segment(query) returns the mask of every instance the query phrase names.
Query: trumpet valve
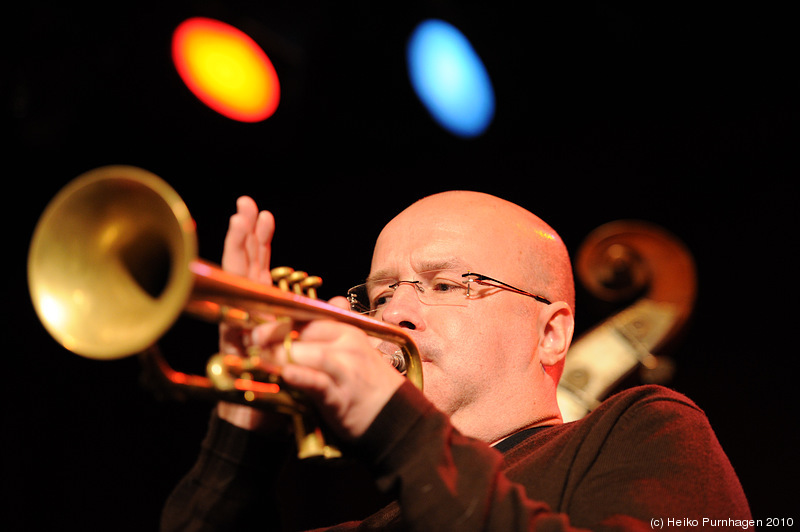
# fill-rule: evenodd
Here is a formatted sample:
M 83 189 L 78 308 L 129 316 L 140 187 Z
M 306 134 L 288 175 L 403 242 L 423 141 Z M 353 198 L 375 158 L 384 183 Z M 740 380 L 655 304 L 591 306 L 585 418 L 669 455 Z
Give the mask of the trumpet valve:
M 308 273 L 301 271 L 295 271 L 286 278 L 287 281 L 291 289 L 294 293 L 299 295 L 303 295 L 301 284 L 304 280 L 308 278 Z
M 272 269 L 270 273 L 274 283 L 282 290 L 287 291 L 289 290 L 289 283 L 288 279 L 294 272 L 293 268 L 283 266 L 285 267 L 277 267 Z
M 322 285 L 322 281 L 321 277 L 315 276 L 308 276 L 300 282 L 298 284 L 303 292 L 310 298 L 317 299 L 317 288 Z
M 310 276 L 307 272 L 301 271 L 295 271 L 292 267 L 275 267 L 271 271 L 273 281 L 281 290 L 290 291 L 299 295 L 305 295 L 310 298 L 317 299 L 317 288 L 322 285 L 322 281 L 321 277 L 315 276 Z

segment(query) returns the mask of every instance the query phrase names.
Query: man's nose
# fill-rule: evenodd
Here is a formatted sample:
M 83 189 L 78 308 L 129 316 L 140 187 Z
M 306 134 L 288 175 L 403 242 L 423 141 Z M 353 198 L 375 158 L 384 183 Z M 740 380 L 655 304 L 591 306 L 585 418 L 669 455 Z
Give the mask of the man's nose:
M 412 330 L 419 330 L 424 329 L 424 322 L 420 313 L 421 303 L 419 296 L 419 289 L 415 283 L 411 281 L 401 281 L 397 286 L 391 299 L 383 309 L 379 318 L 388 323 Z

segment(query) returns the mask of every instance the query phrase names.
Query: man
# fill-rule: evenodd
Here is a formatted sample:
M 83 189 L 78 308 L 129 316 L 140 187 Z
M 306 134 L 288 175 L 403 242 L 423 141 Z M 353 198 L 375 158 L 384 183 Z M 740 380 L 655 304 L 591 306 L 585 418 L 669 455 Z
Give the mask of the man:
M 563 424 L 555 392 L 574 329 L 574 289 L 568 252 L 556 232 L 540 219 L 517 205 L 483 193 L 454 191 L 423 198 L 392 220 L 379 235 L 362 301 L 376 318 L 406 329 L 420 348 L 424 378 L 424 396 L 378 355 L 373 340 L 359 330 L 340 323 L 317 321 L 303 328 L 288 355 L 283 348 L 281 325 L 265 325 L 247 334 L 223 326 L 222 350 L 242 349 L 245 342 L 258 344 L 284 363 L 283 379 L 313 399 L 326 423 L 342 440 L 348 466 L 297 465 L 275 415 L 232 404 L 219 404 L 198 463 L 174 493 L 164 512 L 164 529 L 277 529 L 335 525 L 337 517 L 349 521 L 339 529 L 454 530 L 609 529 L 646 529 L 680 519 L 727 519 L 735 530 L 751 517 L 741 486 L 702 412 L 689 399 L 660 387 L 642 387 L 619 394 L 579 422 Z M 269 258 L 274 219 L 248 198 L 240 198 L 226 237 L 223 268 L 269 283 Z M 358 479 L 366 473 L 379 495 L 366 499 L 334 483 Z

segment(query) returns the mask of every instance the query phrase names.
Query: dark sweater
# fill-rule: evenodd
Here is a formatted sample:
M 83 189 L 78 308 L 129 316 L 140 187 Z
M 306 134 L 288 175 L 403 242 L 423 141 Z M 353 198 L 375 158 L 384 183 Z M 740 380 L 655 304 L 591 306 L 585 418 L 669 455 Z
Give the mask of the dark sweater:
M 334 530 L 498 530 L 562 530 L 574 527 L 601 530 L 677 528 L 713 519 L 714 529 L 742 530 L 751 513 L 740 484 L 702 411 L 686 397 L 662 387 L 644 386 L 620 392 L 582 420 L 526 432 L 493 448 L 460 433 L 408 382 L 399 389 L 358 443 L 342 448 L 349 459 L 320 462 L 294 459 L 290 441 L 269 440 L 213 418 L 198 463 L 176 488 L 164 510 L 162 530 L 292 530 L 322 526 Z

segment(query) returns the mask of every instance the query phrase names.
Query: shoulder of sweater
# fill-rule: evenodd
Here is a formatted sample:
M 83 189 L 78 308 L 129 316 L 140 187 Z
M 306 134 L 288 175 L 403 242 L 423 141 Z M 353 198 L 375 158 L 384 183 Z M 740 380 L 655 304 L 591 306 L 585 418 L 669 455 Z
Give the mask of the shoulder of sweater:
M 662 423 L 671 418 L 694 418 L 701 423 L 707 423 L 705 413 L 686 395 L 666 387 L 658 385 L 642 385 L 619 391 L 608 397 L 594 410 L 579 420 L 555 426 L 550 436 L 560 433 L 582 432 L 595 429 L 599 426 L 606 426 L 610 428 L 624 418 L 630 421 L 637 419 L 650 423 L 658 423 L 660 418 Z
M 705 412 L 684 394 L 666 387 L 657 385 L 642 385 L 620 391 L 607 398 L 598 408 L 579 421 L 588 425 L 609 424 L 617 425 L 621 422 L 625 425 L 640 425 L 655 426 L 677 422 L 683 426 L 705 426 L 708 422 Z
M 705 415 L 701 408 L 691 399 L 684 394 L 675 390 L 659 385 L 641 385 L 619 391 L 607 398 L 597 410 L 605 408 L 622 408 L 626 410 L 636 407 L 650 405 L 657 403 L 663 408 L 683 409 L 688 408 Z
M 645 402 L 664 401 L 679 403 L 695 409 L 700 410 L 698 406 L 688 397 L 682 393 L 672 389 L 659 385 L 641 385 L 622 390 L 615 393 L 602 402 L 603 405 L 609 405 L 620 404 L 631 405 Z
M 536 446 L 548 442 L 562 448 L 570 446 L 601 445 L 611 434 L 621 430 L 642 434 L 646 434 L 661 427 L 669 426 L 678 431 L 686 431 L 709 426 L 704 412 L 688 397 L 674 390 L 658 385 L 643 385 L 622 390 L 609 397 L 597 408 L 582 418 L 572 422 L 556 425 L 527 437 L 523 444 L 517 446 L 506 458 L 511 462 L 525 455 L 531 445 Z

